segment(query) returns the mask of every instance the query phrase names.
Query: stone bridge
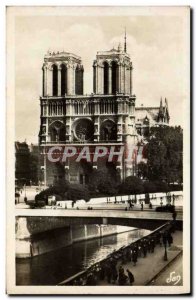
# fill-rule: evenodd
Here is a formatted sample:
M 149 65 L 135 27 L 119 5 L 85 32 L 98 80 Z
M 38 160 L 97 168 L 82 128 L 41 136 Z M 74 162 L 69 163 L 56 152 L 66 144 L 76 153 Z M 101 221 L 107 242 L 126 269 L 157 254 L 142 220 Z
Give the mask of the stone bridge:
M 91 224 L 106 225 L 117 225 L 134 227 L 144 229 L 153 230 L 167 222 L 172 220 L 172 214 L 170 213 L 150 211 L 138 211 L 96 210 L 74 210 L 52 209 L 37 209 L 33 210 L 21 209 L 17 209 L 16 212 L 17 226 L 21 223 L 24 225 L 19 227 L 22 229 L 17 228 L 17 232 L 21 232 L 19 235 L 23 237 L 52 230 L 58 228 L 68 227 L 78 225 L 87 225 Z M 178 213 L 177 218 L 177 222 L 181 228 L 182 226 L 182 213 Z

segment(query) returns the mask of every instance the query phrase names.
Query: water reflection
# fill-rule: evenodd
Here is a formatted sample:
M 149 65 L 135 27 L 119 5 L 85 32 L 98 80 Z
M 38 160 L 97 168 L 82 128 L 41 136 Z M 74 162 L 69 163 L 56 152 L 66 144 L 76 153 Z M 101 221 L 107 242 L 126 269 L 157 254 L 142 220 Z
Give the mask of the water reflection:
M 75 274 L 87 268 L 91 265 L 101 260 L 113 251 L 129 244 L 139 238 L 149 233 L 149 230 L 139 229 L 137 230 L 131 231 L 110 236 L 76 243 L 70 246 L 62 248 L 52 252 L 26 259 L 16 259 L 16 285 L 55 285 Z

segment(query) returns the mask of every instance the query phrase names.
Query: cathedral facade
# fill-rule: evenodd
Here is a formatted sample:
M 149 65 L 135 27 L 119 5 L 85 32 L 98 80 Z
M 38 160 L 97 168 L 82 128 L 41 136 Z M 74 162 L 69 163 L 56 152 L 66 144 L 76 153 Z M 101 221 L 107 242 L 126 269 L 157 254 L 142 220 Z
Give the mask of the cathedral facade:
M 128 163 L 123 159 L 119 162 L 115 161 L 108 163 L 107 159 L 102 158 L 96 162 L 86 162 L 83 160 L 78 163 L 74 160 L 69 160 L 65 162 L 51 163 L 47 158 L 47 149 L 56 145 L 72 145 L 79 149 L 85 146 L 90 146 L 92 150 L 98 145 L 108 147 L 112 145 L 117 147 L 124 146 L 127 152 L 137 144 L 138 136 L 143 134 L 143 129 L 146 125 L 146 120 L 137 118 L 139 110 L 135 108 L 136 97 L 132 92 L 132 74 L 133 66 L 129 55 L 126 50 L 126 37 L 124 47 L 122 48 L 120 44 L 117 49 L 112 49 L 108 51 L 97 52 L 96 58 L 93 63 L 93 93 L 89 95 L 83 95 L 83 80 L 84 70 L 81 58 L 75 54 L 64 52 L 53 53 L 49 52 L 45 56 L 42 70 L 43 72 L 43 94 L 40 98 L 41 118 L 39 141 L 43 159 L 43 167 L 47 184 L 52 184 L 55 179 L 61 178 L 65 178 L 72 183 L 76 183 L 87 184 L 91 173 L 94 169 L 105 168 L 117 173 L 123 181 L 128 176 L 135 175 L 135 164 L 134 160 Z M 161 107 L 164 117 L 164 123 L 168 125 L 169 119 L 169 114 L 167 108 Z M 160 111 L 156 111 L 155 115 L 160 114 Z M 157 125 L 159 121 L 157 118 Z

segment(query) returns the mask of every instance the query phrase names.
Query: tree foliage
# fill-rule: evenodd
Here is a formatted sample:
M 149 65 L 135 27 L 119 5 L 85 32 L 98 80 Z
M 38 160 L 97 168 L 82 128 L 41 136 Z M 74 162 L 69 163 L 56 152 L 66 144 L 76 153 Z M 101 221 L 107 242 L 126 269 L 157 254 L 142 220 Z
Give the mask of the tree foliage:
M 103 195 L 114 195 L 118 190 L 118 186 L 117 182 L 119 182 L 120 185 L 120 180 L 117 180 L 117 175 L 114 175 L 113 173 L 106 169 L 97 169 L 99 170 L 94 170 L 91 175 L 89 185 L 89 189 L 95 193 Z
M 144 175 L 150 180 L 154 180 L 165 181 L 168 183 L 173 183 L 175 182 L 182 183 L 182 173 L 183 139 L 183 134 L 181 126 L 175 127 L 168 127 L 165 126 L 161 127 L 151 128 L 147 146 L 147 177 L 145 169 Z
M 144 191 L 143 184 L 142 180 L 139 178 L 134 176 L 130 176 L 126 178 L 124 184 L 123 182 L 120 188 L 120 192 L 124 194 L 139 194 L 143 192 Z
M 44 200 L 46 204 L 48 201 L 48 197 L 51 196 L 55 196 L 59 200 L 71 200 L 75 201 L 80 199 L 84 199 L 85 201 L 89 201 L 90 198 L 88 189 L 86 186 L 79 184 L 71 184 L 67 181 L 63 179 L 60 179 L 54 183 L 54 185 L 39 193 L 35 198 L 36 201 L 43 200 Z

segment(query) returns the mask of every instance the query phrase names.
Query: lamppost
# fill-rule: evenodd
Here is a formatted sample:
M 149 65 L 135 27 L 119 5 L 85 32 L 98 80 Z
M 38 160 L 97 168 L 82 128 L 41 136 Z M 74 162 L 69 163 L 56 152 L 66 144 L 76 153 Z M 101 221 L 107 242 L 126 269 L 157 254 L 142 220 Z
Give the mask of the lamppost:
M 26 182 L 24 185 L 24 189 L 25 195 L 24 200 L 25 204 L 27 202 L 26 191 Z
M 164 257 L 164 261 L 167 261 L 168 260 L 167 255 L 167 240 L 168 236 L 167 232 L 164 232 L 163 235 L 163 242 L 165 249 Z
M 173 206 L 175 206 L 175 195 L 173 193 Z
M 160 198 L 161 202 L 160 201 L 161 208 L 163 204 L 162 200 L 162 197 Z

